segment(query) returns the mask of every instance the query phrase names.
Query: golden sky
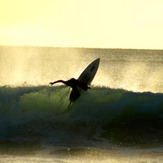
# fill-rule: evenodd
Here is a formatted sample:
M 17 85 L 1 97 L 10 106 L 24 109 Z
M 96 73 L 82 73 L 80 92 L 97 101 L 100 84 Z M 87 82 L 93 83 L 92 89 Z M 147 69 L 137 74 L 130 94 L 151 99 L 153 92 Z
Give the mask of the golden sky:
M 0 45 L 19 45 L 54 46 L 88 47 L 113 48 L 136 48 L 159 49 L 163 49 L 163 0 L 0 0 Z

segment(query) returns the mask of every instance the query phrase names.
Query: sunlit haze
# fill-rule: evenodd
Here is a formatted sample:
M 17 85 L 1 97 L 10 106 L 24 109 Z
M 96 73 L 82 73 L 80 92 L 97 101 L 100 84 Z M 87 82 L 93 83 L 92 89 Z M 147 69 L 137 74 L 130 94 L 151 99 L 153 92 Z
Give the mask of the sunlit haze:
M 161 0 L 94 0 L 24 0 L 0 0 L 0 45 L 18 45 L 41 46 L 55 46 L 78 47 L 88 47 L 111 48 L 128 48 L 159 49 L 163 49 L 163 1 Z

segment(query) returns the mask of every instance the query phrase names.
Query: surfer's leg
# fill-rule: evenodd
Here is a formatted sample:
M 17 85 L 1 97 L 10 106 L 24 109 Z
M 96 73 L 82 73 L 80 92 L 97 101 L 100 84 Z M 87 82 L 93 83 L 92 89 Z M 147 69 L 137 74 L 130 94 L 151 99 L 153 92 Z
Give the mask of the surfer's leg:
M 70 102 L 74 102 L 76 100 L 80 97 L 80 93 L 77 89 L 73 89 L 71 92 L 70 97 L 69 98 Z
M 74 103 L 70 102 L 67 108 L 63 113 L 67 113 L 70 112 L 72 104 Z

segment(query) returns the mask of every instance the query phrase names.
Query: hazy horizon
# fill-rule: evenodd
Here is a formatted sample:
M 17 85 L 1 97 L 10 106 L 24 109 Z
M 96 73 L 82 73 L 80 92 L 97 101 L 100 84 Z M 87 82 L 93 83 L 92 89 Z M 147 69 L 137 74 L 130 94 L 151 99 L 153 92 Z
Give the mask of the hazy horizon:
M 113 49 L 118 50 L 145 50 L 158 51 L 162 51 L 163 49 L 154 49 L 150 48 L 152 49 L 148 48 L 150 49 L 144 48 L 109 48 L 95 47 L 79 47 L 81 46 L 77 47 L 69 46 L 70 47 L 66 46 L 48 46 L 44 45 L 46 46 L 40 45 L 41 46 L 37 45 L 0 45 L 0 47 L 21 47 L 19 48 L 24 47 L 28 47 L 26 48 L 30 47 L 28 48 L 32 47 L 31 48 L 37 47 L 35 48 L 63 48 L 67 49 L 65 48 L 80 49 L 95 49 L 108 50 L 110 49 L 111 51 L 111 49 L 115 50 Z

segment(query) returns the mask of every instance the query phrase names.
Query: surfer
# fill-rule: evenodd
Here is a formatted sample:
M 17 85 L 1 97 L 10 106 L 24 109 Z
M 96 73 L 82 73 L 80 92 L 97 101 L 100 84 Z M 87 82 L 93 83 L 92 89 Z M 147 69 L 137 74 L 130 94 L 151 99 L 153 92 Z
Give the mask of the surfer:
M 66 81 L 62 80 L 58 80 L 53 82 L 48 83 L 52 85 L 53 85 L 53 84 L 61 82 L 62 83 L 72 88 L 72 91 L 75 96 L 74 98 L 76 99 L 77 98 L 80 96 L 80 93 L 77 87 L 79 87 L 86 91 L 91 88 L 86 84 L 87 83 L 81 82 L 79 81 L 74 78 L 70 78 L 72 79 Z

